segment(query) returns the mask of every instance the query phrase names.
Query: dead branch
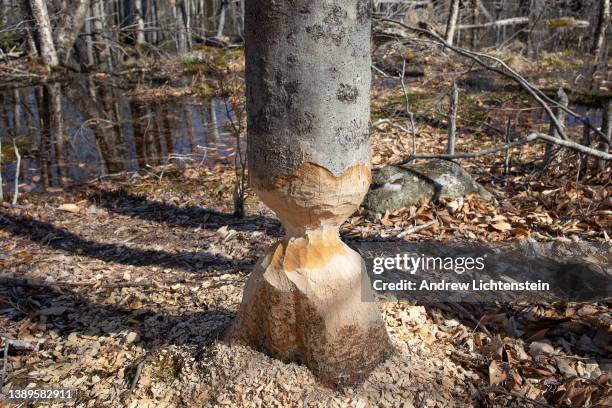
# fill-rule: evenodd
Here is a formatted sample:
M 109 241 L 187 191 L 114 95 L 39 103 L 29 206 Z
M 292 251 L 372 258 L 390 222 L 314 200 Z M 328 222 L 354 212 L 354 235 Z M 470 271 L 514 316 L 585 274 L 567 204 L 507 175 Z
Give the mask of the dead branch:
M 516 17 L 483 23 L 463 25 L 458 26 L 458 30 L 485 28 L 506 26 L 528 24 L 529 22 L 529 17 Z M 586 28 L 590 26 L 589 21 L 583 20 L 577 20 L 571 17 L 560 17 L 562 18 L 544 20 L 544 24 L 552 26 L 559 25 L 564 28 Z
M 571 141 L 559 139 L 540 133 L 533 133 L 528 135 L 526 139 L 527 142 L 537 140 L 539 139 L 551 143 L 575 150 L 581 153 L 596 157 L 603 160 L 612 161 L 612 154 L 585 146 Z
M 612 154 L 585 146 L 578 143 L 560 139 L 539 133 L 533 133 L 522 139 L 474 152 L 451 154 L 431 154 L 413 155 L 403 160 L 392 165 L 401 165 L 409 163 L 417 159 L 444 159 L 448 160 L 465 159 L 473 158 L 495 153 L 525 144 L 540 140 L 574 150 L 584 154 L 596 157 L 602 160 L 612 161 Z

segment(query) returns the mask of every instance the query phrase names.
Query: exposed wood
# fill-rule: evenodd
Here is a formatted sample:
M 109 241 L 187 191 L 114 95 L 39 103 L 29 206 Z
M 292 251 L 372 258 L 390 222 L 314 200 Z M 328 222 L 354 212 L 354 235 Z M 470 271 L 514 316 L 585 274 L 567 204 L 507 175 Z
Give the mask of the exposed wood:
M 389 339 L 377 305 L 363 300 L 365 265 L 359 255 L 340 240 L 339 227 L 360 205 L 371 181 L 369 132 L 371 59 L 369 47 L 362 47 L 370 38 L 370 11 L 368 2 L 357 0 L 297 0 L 293 2 L 278 2 L 271 8 L 267 0 L 254 0 L 246 3 L 246 66 L 249 174 L 252 186 L 263 202 L 279 216 L 287 235 L 266 254 L 249 277 L 236 321 L 230 332 L 230 337 L 285 361 L 301 361 L 326 385 L 333 387 L 362 381 L 376 365 L 385 359 L 389 351 Z

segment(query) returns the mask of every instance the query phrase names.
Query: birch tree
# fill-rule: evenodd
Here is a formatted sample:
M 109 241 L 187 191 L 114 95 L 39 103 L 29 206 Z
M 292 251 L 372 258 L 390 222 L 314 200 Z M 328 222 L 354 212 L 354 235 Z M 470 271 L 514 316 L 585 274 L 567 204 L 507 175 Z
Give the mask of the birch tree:
M 449 15 L 447 22 L 445 36 L 445 40 L 452 46 L 454 38 L 457 24 L 459 16 L 459 12 L 460 0 L 451 0 L 450 4 L 450 8 Z

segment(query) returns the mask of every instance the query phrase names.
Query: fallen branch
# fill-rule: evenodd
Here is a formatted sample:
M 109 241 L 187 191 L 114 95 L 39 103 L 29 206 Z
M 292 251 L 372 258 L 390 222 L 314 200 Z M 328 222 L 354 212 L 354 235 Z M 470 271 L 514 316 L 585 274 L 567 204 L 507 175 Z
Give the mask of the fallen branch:
M 575 150 L 581 153 L 596 157 L 603 160 L 612 161 L 612 154 L 602 151 L 585 146 L 578 143 L 573 142 L 566 140 L 559 139 L 551 136 L 540 133 L 533 133 L 527 136 L 526 141 L 531 142 L 529 141 L 541 140 Z
M 475 152 L 460 153 L 452 154 L 431 154 L 413 155 L 402 161 L 393 164 L 395 165 L 402 165 L 413 161 L 416 159 L 444 159 L 448 160 L 463 159 L 473 158 L 494 153 L 531 142 L 533 140 L 522 139 L 485 149 Z
M 527 24 L 529 23 L 529 17 L 515 17 L 495 21 L 477 24 L 459 25 L 458 30 L 485 28 Z M 571 17 L 562 17 L 560 18 L 544 20 L 544 24 L 551 26 L 558 26 L 561 28 L 586 28 L 590 26 L 589 21 L 583 20 L 577 20 Z
M 564 107 L 546 95 L 540 90 L 507 65 L 503 60 L 485 53 L 475 52 L 464 49 L 450 44 L 438 34 L 426 26 L 418 27 L 408 25 L 396 20 L 385 18 L 377 18 L 378 20 L 395 24 L 400 26 L 406 29 L 426 36 L 443 46 L 460 55 L 473 61 L 480 66 L 512 80 L 516 82 L 535 99 L 538 104 L 545 110 L 561 138 L 567 140 L 563 125 L 557 119 L 548 103 L 561 109 L 587 126 L 603 140 L 612 145 L 612 143 L 609 137 L 592 125 L 584 118 L 568 108 Z M 492 61 L 500 66 L 500 68 L 488 64 L 482 59 L 487 59 Z
M 533 133 L 522 139 L 474 152 L 451 154 L 432 154 L 412 155 L 405 159 L 391 165 L 403 165 L 411 162 L 417 159 L 443 159 L 447 160 L 466 159 L 473 158 L 495 153 L 539 140 L 543 140 L 549 143 L 565 147 L 579 152 L 585 154 L 596 157 L 602 160 L 612 161 L 612 154 L 585 146 L 578 143 L 560 139 L 539 133 Z
M 497 394 L 501 394 L 510 397 L 512 397 L 537 406 L 547 408 L 554 408 L 553 406 L 533 399 L 517 393 L 508 391 L 500 387 L 493 386 L 489 387 L 484 387 L 479 389 L 478 392 L 487 394 L 490 393 Z
M 402 238 L 410 234 L 412 234 L 430 227 L 431 226 L 438 223 L 438 221 L 436 220 L 432 220 L 430 221 L 420 225 L 411 227 L 403 231 L 397 235 L 397 238 Z

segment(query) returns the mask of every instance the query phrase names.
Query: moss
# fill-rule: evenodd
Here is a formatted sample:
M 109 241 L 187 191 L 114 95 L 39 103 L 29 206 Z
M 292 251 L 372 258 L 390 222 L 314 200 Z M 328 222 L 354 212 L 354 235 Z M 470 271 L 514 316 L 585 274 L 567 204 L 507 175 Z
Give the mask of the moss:
M 599 108 L 603 108 L 608 101 L 612 100 L 612 92 L 597 93 L 584 89 L 569 88 L 564 88 L 569 98 L 570 103 L 582 105 L 589 107 Z M 556 98 L 558 88 L 554 88 L 544 88 L 540 89 L 544 94 L 552 98 Z
M 161 381 L 170 383 L 179 378 L 181 374 L 184 364 L 184 360 L 180 355 L 169 352 L 170 353 L 160 354 L 154 363 L 152 369 L 152 376 Z
M 575 19 L 571 17 L 562 17 L 560 18 L 548 19 L 543 22 L 548 26 L 558 28 L 573 28 L 577 26 L 578 25 L 576 19 Z
M 218 95 L 218 89 L 214 86 L 212 85 L 208 82 L 202 81 L 204 82 L 199 83 L 193 90 L 196 95 L 202 98 L 206 99 Z

